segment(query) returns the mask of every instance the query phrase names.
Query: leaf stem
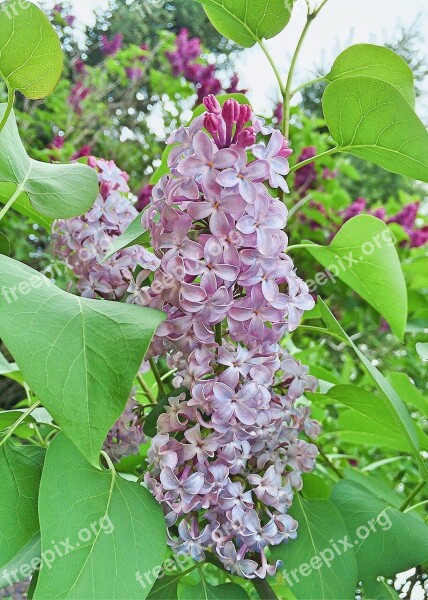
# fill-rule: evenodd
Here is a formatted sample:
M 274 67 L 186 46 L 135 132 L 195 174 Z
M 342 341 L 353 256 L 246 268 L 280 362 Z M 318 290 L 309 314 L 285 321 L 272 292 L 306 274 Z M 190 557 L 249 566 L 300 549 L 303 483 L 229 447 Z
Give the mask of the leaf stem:
M 344 339 L 344 338 L 337 334 L 328 330 L 329 329 L 314 326 L 304 325 L 299 325 L 298 330 L 296 330 L 296 331 L 304 329 L 305 330 L 316 332 L 322 334 L 328 335 L 336 338 L 347 345 L 349 345 L 348 341 Z
M 157 405 L 156 399 L 150 388 L 144 380 L 143 376 L 139 373 L 137 375 L 137 379 L 144 393 L 153 405 Z
M 335 153 L 340 151 L 339 147 L 337 146 L 334 147 L 311 158 L 309 158 L 299 163 L 298 163 L 291 167 L 290 172 L 291 173 L 309 164 L 318 160 L 319 159 L 324 157 Z
M 260 596 L 261 600 L 278 600 L 277 596 L 270 585 L 266 579 L 259 579 L 257 577 L 251 580 L 256 590 Z
M 324 452 L 321 447 L 318 446 L 318 450 L 320 454 L 326 463 L 339 478 L 339 479 L 343 479 L 344 477 L 340 470 L 335 466 L 331 460 Z
M 22 192 L 23 192 L 23 187 L 20 185 L 18 185 L 14 193 L 8 201 L 0 212 L 0 222 L 2 219 Z
M 298 92 L 306 87 L 310 86 L 322 81 L 325 81 L 325 76 L 320 76 L 318 77 L 303 83 L 298 86 L 292 90 L 290 94 L 291 98 Z
M 157 383 L 159 392 L 162 396 L 166 396 L 166 391 L 163 384 L 157 365 L 154 359 L 150 357 L 149 362 L 152 370 Z
M 298 244 L 289 246 L 284 250 L 287 252 L 291 250 L 300 249 L 300 248 L 317 247 L 318 245 L 314 243 L 308 243 L 306 244 Z
M 268 60 L 271 66 L 276 77 L 283 100 L 285 101 L 285 97 L 286 91 L 285 87 L 283 84 L 281 75 L 277 66 L 276 65 L 274 60 L 268 49 L 264 43 L 263 40 L 259 39 L 258 43 Z
M 19 426 L 31 413 L 35 409 L 40 406 L 40 401 L 37 401 L 25 411 L 9 429 L 6 434 L 0 442 L 0 447 L 12 436 L 14 432 Z
M 300 200 L 293 206 L 289 209 L 288 214 L 287 222 L 289 223 L 291 219 L 297 211 L 301 209 L 310 199 L 311 201 L 312 195 L 308 194 Z
M 409 506 L 412 501 L 417 495 L 425 486 L 427 482 L 425 481 L 421 481 L 413 490 L 405 500 L 402 505 L 401 504 L 399 511 L 403 511 Z
M 5 80 L 7 88 L 8 94 L 8 100 L 6 110 L 0 123 L 0 132 L 1 132 L 6 124 L 12 110 L 14 102 L 15 97 L 15 93 L 13 89 L 10 87 L 9 83 Z

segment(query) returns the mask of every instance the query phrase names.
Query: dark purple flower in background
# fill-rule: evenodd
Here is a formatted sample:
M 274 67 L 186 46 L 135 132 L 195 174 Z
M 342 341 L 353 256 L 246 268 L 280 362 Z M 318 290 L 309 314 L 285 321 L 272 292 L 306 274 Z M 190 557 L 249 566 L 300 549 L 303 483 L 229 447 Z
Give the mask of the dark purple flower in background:
M 92 153 L 92 148 L 88 145 L 83 145 L 82 147 L 72 154 L 74 155 L 71 156 L 71 160 L 76 160 L 80 158 L 90 156 Z
M 125 69 L 125 71 L 128 77 L 132 83 L 138 82 L 142 77 L 143 75 L 143 70 L 139 67 L 129 67 Z
M 314 163 L 310 163 L 297 170 L 294 183 L 294 189 L 304 196 L 308 190 L 313 187 L 317 177 Z M 316 156 L 317 150 L 315 146 L 310 146 L 303 149 L 301 154 L 296 161 L 299 163 Z
M 367 199 L 360 197 L 355 200 L 352 204 L 339 214 L 342 214 L 344 218 L 344 222 L 352 218 L 365 212 L 367 205 Z
M 123 34 L 118 33 L 110 40 L 106 35 L 102 35 L 100 39 L 100 46 L 102 54 L 106 57 L 109 56 L 114 56 L 121 50 L 122 46 L 123 38 Z
M 244 89 L 239 89 L 239 77 L 237 73 L 234 73 L 231 78 L 230 80 L 229 87 L 224 91 L 229 94 L 238 93 L 246 94 L 248 90 Z
M 81 115 L 83 111 L 82 108 L 81 103 L 87 98 L 91 91 L 90 88 L 86 87 L 84 83 L 79 81 L 75 83 L 71 90 L 68 100 L 73 109 L 76 114 Z
M 150 201 L 151 196 L 153 188 L 153 185 L 147 184 L 140 191 L 138 195 L 138 199 L 136 204 L 135 206 L 136 210 L 140 212 L 145 208 L 147 207 Z
M 274 117 L 278 123 L 282 123 L 283 117 L 283 103 L 279 102 L 278 102 L 275 108 L 274 113 Z

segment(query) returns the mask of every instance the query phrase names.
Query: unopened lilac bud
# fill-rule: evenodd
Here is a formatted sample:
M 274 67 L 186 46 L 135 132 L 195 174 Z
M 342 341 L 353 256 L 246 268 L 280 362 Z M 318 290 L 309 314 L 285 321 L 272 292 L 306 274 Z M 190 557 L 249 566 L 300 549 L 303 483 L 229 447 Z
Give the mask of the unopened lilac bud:
M 217 115 L 221 113 L 221 106 L 218 101 L 214 95 L 210 94 L 203 99 L 203 102 L 206 108 L 209 113 L 212 113 Z
M 228 99 L 224 104 L 222 110 L 222 115 L 224 120 L 226 124 L 230 125 L 236 123 L 240 115 L 240 104 L 236 100 L 232 99 Z
M 240 132 L 237 138 L 237 145 L 244 148 L 251 146 L 255 143 L 256 139 L 256 135 L 255 131 L 253 127 L 248 127 Z
M 204 126 L 207 131 L 212 135 L 215 135 L 219 131 L 221 124 L 221 120 L 219 116 L 215 114 L 211 113 L 207 113 L 209 114 L 205 115 L 204 122 Z
M 94 168 L 98 167 L 97 166 L 97 161 L 95 157 L 94 156 L 90 156 L 88 159 L 87 163 L 89 167 Z
M 250 106 L 248 105 L 240 105 L 240 111 L 238 120 L 238 124 L 242 124 L 243 125 L 249 121 L 251 116 L 252 111 Z

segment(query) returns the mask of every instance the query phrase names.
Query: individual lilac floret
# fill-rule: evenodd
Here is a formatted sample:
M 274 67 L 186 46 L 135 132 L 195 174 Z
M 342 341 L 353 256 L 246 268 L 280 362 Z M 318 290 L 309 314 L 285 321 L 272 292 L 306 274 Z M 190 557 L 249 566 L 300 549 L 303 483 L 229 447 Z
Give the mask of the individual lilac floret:
M 142 217 L 143 226 L 150 231 L 155 257 L 160 262 L 149 285 L 144 286 L 144 276 L 135 283 L 130 301 L 166 311 L 167 319 L 158 329 L 149 352 L 152 357 L 166 354 L 168 367 L 175 370 L 173 386 L 188 388 L 188 394 L 170 397 L 165 412 L 160 416 L 148 456 L 150 466 L 144 482 L 163 506 L 169 530 L 169 543 L 175 550 L 188 552 L 199 561 L 209 552 L 213 552 L 228 571 L 251 579 L 274 574 L 279 564 L 268 564 L 267 553 L 270 546 L 288 542 L 297 536 L 297 522 L 288 514 L 295 492 L 302 488 L 302 474 L 313 470 L 318 450 L 310 440 L 320 433 L 319 425 L 311 419 L 309 409 L 295 403 L 307 391 L 316 391 L 317 383 L 306 368 L 281 348 L 281 338 L 297 327 L 304 312 L 315 305 L 306 285 L 296 274 L 292 260 L 286 253 L 287 237 L 284 231 L 288 214 L 284 204 L 270 193 L 271 186 L 288 190 L 284 178 L 288 171 L 287 157 L 292 153 L 281 133 L 265 126 L 248 107 L 229 98 L 222 107 L 214 96 L 204 99 L 205 113 L 171 136 L 168 143 L 175 144 L 169 156 L 170 171 L 154 187 L 151 201 Z
M 88 157 L 88 164 L 97 171 L 99 184 L 99 194 L 95 203 L 91 210 L 83 216 L 65 220 L 59 220 L 54 223 L 52 238 L 55 253 L 62 258 L 78 278 L 77 287 L 80 294 L 85 297 L 93 298 L 100 296 L 106 299 L 121 299 L 132 281 L 132 272 L 138 264 L 153 270 L 157 267 L 158 261 L 155 256 L 141 247 L 136 246 L 122 250 L 106 261 L 100 264 L 112 241 L 123 233 L 138 214 L 129 198 L 128 175 L 119 169 L 114 162 Z

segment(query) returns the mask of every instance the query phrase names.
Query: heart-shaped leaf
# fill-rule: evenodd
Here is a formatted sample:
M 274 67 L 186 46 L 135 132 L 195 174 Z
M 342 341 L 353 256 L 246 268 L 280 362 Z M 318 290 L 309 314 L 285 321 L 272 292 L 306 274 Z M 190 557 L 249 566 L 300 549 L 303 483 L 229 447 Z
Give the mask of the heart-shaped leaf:
M 324 115 L 331 134 L 337 144 L 340 151 L 348 152 L 356 156 L 370 161 L 387 170 L 428 183 L 428 132 L 401 93 L 392 85 L 378 79 L 367 77 L 349 77 L 332 82 L 326 89 L 323 98 Z
M 0 336 L 20 367 L 24 377 L 37 397 L 92 464 L 98 465 L 99 452 L 108 431 L 123 411 L 134 380 L 155 330 L 164 318 L 164 314 L 155 310 L 113 302 L 81 298 L 65 292 L 54 285 L 47 278 L 28 267 L 10 258 L 0 256 L 0 285 L 3 293 L 0 297 Z
M 388 228 L 382 221 L 370 215 L 359 215 L 346 222 L 336 235 L 328 247 L 316 245 L 307 247 L 308 251 L 335 277 L 339 278 L 355 291 L 386 319 L 397 336 L 402 339 L 404 334 L 407 318 L 407 294 L 405 280 L 401 268 L 400 261 Z
M 59 434 L 48 447 L 40 488 L 39 506 L 42 540 L 42 554 L 49 560 L 42 563 L 34 598 L 38 600 L 81 598 L 88 600 L 108 600 L 113 599 L 142 600 L 146 597 L 155 578 L 144 586 L 138 581 L 138 575 L 154 573 L 162 564 L 166 550 L 166 528 L 164 516 L 160 506 L 147 489 L 136 483 L 125 480 L 112 470 L 98 469 L 88 464 L 78 450 L 63 434 Z
M 0 136 L 0 183 L 0 201 L 4 203 L 11 198 L 3 186 L 7 185 L 7 191 L 13 191 L 12 197 L 13 201 L 20 204 L 21 212 L 28 206 L 30 201 L 33 208 L 38 212 L 49 217 L 58 218 L 68 218 L 82 214 L 91 208 L 98 195 L 98 182 L 96 172 L 88 166 L 79 163 L 61 164 L 55 164 L 43 163 L 32 159 L 28 156 L 20 138 L 15 117 L 12 111 Z M 7 106 L 0 103 L 0 121 L 5 112 Z
M 421 518 L 411 513 L 403 513 L 392 507 L 354 482 L 342 480 L 333 488 L 332 501 L 338 508 L 346 524 L 350 538 L 354 545 L 358 568 L 359 580 L 381 575 L 389 576 L 406 570 L 428 560 L 428 527 Z
M 259 40 L 272 38 L 281 32 L 290 20 L 294 0 L 265 0 L 261 2 L 253 0 L 197 0 L 203 5 L 208 17 L 215 28 L 223 35 L 244 47 L 251 47 Z
M 357 44 L 349 47 L 336 58 L 331 70 L 324 78 L 330 82 L 349 77 L 356 77 L 360 76 L 376 78 L 391 84 L 403 95 L 411 106 L 414 107 L 415 103 L 414 77 L 411 69 L 404 59 L 391 50 L 382 46 L 370 44 Z
M 39 486 L 45 453 L 44 449 L 33 446 L 16 446 L 7 439 L 0 447 L 0 478 L 2 489 L 0 496 L 0 565 L 5 565 L 20 552 L 39 530 L 38 509 L 38 502 Z
M 338 510 L 330 500 L 322 499 L 305 500 L 296 494 L 292 507 L 289 512 L 299 523 L 297 539 L 287 544 L 271 547 L 273 558 L 283 560 L 284 568 L 281 572 L 284 581 L 289 587 L 297 600 L 335 600 L 339 598 L 350 599 L 354 597 L 357 580 L 357 564 L 352 547 L 346 552 L 337 552 L 332 544 L 332 540 L 344 539 L 347 535 L 346 526 Z
M 40 9 L 31 2 L 19 0 L 8 0 L 1 5 L 0 14 L 0 76 L 4 78 L 12 90 L 18 90 L 28 98 L 33 99 L 38 99 L 48 96 L 55 88 L 61 75 L 63 63 L 63 56 L 59 39 L 48 18 Z

